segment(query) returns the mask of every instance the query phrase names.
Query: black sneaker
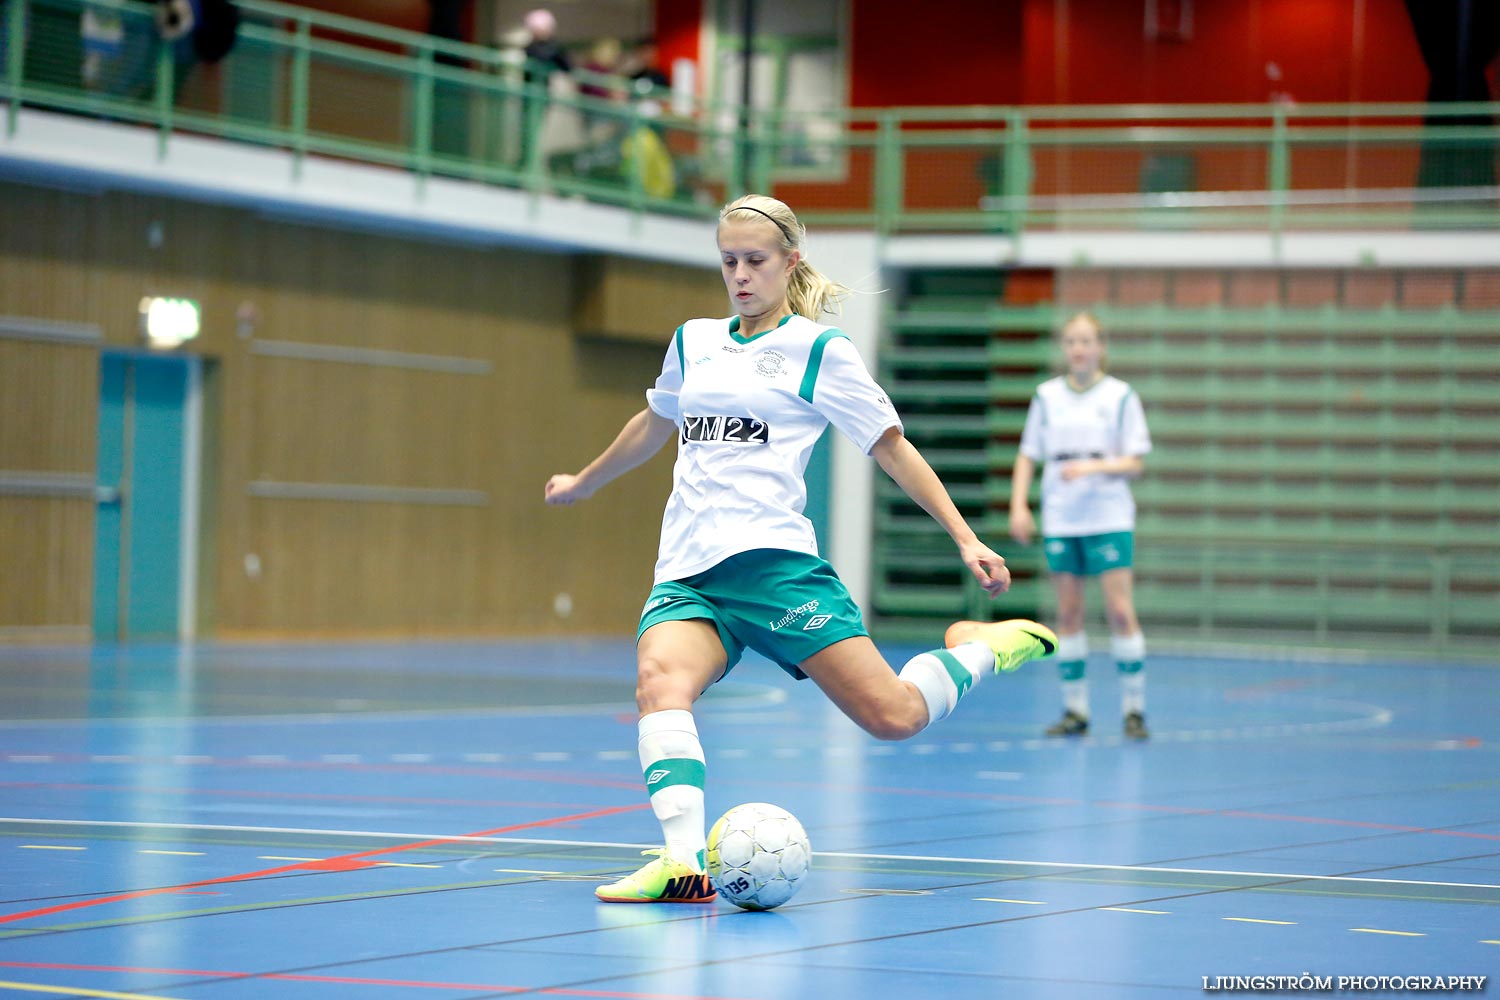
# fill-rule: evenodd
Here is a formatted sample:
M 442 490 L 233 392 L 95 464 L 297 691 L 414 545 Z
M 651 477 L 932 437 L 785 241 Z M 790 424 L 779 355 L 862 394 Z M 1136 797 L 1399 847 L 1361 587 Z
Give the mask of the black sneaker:
M 1149 733 L 1142 712 L 1132 712 L 1125 715 L 1123 726 L 1123 731 L 1125 738 L 1133 740 L 1145 740 L 1149 738 Z
M 1045 730 L 1045 735 L 1051 737 L 1061 737 L 1082 736 L 1087 734 L 1089 729 L 1089 721 L 1087 717 L 1067 709 L 1059 720 Z

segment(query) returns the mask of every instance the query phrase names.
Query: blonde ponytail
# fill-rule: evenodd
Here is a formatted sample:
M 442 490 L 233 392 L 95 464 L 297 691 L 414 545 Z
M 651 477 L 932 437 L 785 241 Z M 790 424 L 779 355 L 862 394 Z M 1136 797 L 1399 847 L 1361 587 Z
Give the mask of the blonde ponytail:
M 848 287 L 827 277 L 802 257 L 795 266 L 788 283 L 788 301 L 793 311 L 802 316 L 815 320 L 825 313 L 839 314 L 841 302 L 852 292 Z
M 804 253 L 798 260 L 788 280 L 787 297 L 791 310 L 806 318 L 816 320 L 825 313 L 838 313 L 841 301 L 853 290 L 824 275 L 808 261 Z M 805 229 L 788 206 L 776 199 L 765 195 L 749 194 L 731 202 L 720 211 L 720 223 L 726 221 L 732 213 L 741 213 L 734 221 L 749 221 L 755 218 L 771 221 L 780 230 L 782 251 L 788 254 L 803 251 L 806 235 Z

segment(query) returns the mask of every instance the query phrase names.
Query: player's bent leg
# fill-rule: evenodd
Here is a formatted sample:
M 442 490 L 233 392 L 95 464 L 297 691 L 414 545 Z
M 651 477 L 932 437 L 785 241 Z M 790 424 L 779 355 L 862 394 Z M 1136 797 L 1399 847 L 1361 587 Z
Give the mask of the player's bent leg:
M 1124 737 L 1133 740 L 1147 740 L 1150 734 L 1145 721 L 1145 645 L 1133 604 L 1133 573 L 1128 567 L 1102 573 L 1100 580 L 1112 635 L 1111 650 L 1116 663 L 1120 682 Z
M 1110 570 L 1100 574 L 1099 580 L 1110 630 L 1112 635 L 1132 635 L 1141 632 L 1133 601 L 1133 569 L 1127 568 Z
M 669 709 L 690 709 L 702 692 L 723 676 L 727 665 L 727 655 L 714 624 L 707 619 L 695 619 L 659 622 L 642 633 L 637 646 L 637 706 L 641 715 Z
M 919 732 L 928 724 L 928 709 L 922 694 L 914 684 L 899 679 L 868 636 L 855 636 L 838 641 L 814 654 L 798 665 L 844 714 L 872 736 L 884 740 L 903 740 Z
M 608 902 L 711 902 L 716 894 L 704 871 L 705 829 L 704 789 L 706 772 L 704 755 L 690 708 L 701 692 L 723 675 L 728 657 L 714 624 L 705 618 L 659 622 L 643 632 L 637 646 L 638 668 L 637 702 L 640 712 L 638 750 L 652 809 L 662 827 L 666 847 L 651 853 L 659 856 L 624 879 L 595 889 L 598 899 Z
M 1058 634 L 1076 634 L 1084 631 L 1086 605 L 1085 601 L 1087 578 L 1073 573 L 1053 572 L 1050 576 L 1056 600 L 1056 618 L 1054 624 Z

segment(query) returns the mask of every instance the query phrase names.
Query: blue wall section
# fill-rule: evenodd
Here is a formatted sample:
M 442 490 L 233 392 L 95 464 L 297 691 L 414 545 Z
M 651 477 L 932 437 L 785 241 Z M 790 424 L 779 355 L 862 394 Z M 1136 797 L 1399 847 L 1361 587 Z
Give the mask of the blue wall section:
M 97 504 L 96 541 L 94 568 L 93 631 L 98 639 L 112 639 L 120 635 L 119 590 L 123 505 L 119 502 Z M 101 361 L 97 471 L 96 480 L 100 488 L 117 490 L 121 487 L 124 455 L 126 388 L 126 359 L 106 354 Z
M 134 436 L 130 525 L 130 589 L 128 597 L 129 635 L 133 637 L 173 637 L 177 636 L 180 569 L 183 446 L 188 363 L 181 358 L 141 358 L 134 360 Z
M 99 504 L 96 534 L 94 630 L 98 639 L 176 637 L 178 630 L 184 435 L 189 363 L 183 358 L 109 355 L 102 357 L 98 481 L 101 487 L 120 487 L 126 463 L 130 471 L 120 504 Z M 125 621 L 119 620 L 121 563 L 126 582 Z

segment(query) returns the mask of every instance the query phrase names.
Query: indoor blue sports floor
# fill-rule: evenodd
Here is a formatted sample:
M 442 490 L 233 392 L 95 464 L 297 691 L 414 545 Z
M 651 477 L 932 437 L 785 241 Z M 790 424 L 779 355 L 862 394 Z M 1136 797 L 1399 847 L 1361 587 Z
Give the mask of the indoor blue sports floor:
M 1159 655 L 1149 661 L 1150 743 L 1121 742 L 1113 667 L 1102 657 L 1091 662 L 1096 735 L 1078 743 L 1036 738 L 1058 712 L 1056 671 L 1047 663 L 985 681 L 949 720 L 905 744 L 877 744 L 832 709 L 817 691 L 752 656 L 702 702 L 697 715 L 709 761 L 709 819 L 740 801 L 774 801 L 799 816 L 813 840 L 814 873 L 781 910 L 750 914 L 729 906 L 597 905 L 592 887 L 636 866 L 657 835 L 636 762 L 631 646 L 625 641 L 0 649 L 0 872 L 0 995 L 157 998 L 482 998 L 525 994 L 601 998 L 1127 998 L 1202 994 L 1204 976 L 1444 976 L 1500 974 L 1500 669 L 1491 665 Z M 897 663 L 918 650 L 886 647 Z

